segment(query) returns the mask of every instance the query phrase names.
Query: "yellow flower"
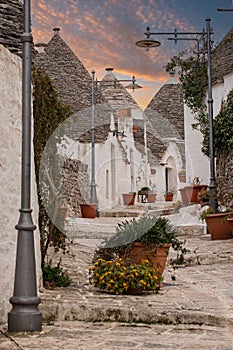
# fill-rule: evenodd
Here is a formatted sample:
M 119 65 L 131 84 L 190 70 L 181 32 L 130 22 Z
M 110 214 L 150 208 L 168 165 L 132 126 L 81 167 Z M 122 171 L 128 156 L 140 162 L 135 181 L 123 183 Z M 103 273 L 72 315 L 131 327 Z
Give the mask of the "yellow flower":
M 140 280 L 140 283 L 144 285 L 146 285 L 146 282 L 144 280 Z
M 147 259 L 142 259 L 142 263 L 147 264 L 149 264 L 149 260 Z

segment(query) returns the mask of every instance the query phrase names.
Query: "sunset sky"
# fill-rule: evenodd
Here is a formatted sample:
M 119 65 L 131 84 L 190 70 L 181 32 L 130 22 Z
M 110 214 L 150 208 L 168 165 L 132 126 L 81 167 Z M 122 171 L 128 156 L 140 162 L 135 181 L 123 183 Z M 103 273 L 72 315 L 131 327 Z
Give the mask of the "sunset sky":
M 105 67 L 114 67 L 114 73 L 118 79 L 130 79 L 134 74 L 138 82 L 143 88 L 133 93 L 136 100 L 143 108 L 147 105 L 158 89 L 169 78 L 164 68 L 170 57 L 177 54 L 181 49 L 190 47 L 192 42 L 185 41 L 176 44 L 172 41 L 168 41 L 166 36 L 160 35 L 151 37 L 161 42 L 161 46 L 150 50 L 149 52 L 135 45 L 136 41 L 144 38 L 144 34 L 147 24 L 151 27 L 152 32 L 174 32 L 175 27 L 179 31 L 201 31 L 206 27 L 205 18 L 210 17 L 214 33 L 213 37 L 216 45 L 233 26 L 233 12 L 218 12 L 217 8 L 233 9 L 232 0 L 119 0 L 32 0 L 32 31 L 34 43 L 43 42 L 47 43 L 53 35 L 53 27 L 61 27 L 60 34 L 88 70 L 90 73 L 94 68 L 98 79 L 103 78 Z

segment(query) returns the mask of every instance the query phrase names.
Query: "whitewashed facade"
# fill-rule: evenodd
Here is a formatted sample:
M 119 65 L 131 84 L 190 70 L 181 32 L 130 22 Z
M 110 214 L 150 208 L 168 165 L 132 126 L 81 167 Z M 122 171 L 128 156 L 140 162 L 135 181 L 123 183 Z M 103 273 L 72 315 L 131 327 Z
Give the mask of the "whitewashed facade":
M 22 62 L 21 58 L 11 53 L 4 46 L 0 45 L 0 99 L 1 103 L 0 116 L 1 123 L 0 134 L 0 199 L 0 210 L 1 214 L 0 221 L 0 274 L 1 278 L 0 289 L 0 323 L 5 323 L 7 319 L 7 314 L 10 310 L 9 298 L 13 295 L 16 249 L 17 232 L 14 226 L 18 223 L 19 215 L 21 192 L 21 143 L 22 95 Z M 37 198 L 36 194 L 33 161 L 32 155 L 32 198 L 33 218 L 35 225 L 37 222 Z M 39 235 L 39 231 L 36 229 L 35 234 L 36 257 L 38 277 L 38 284 L 41 284 L 40 258 Z

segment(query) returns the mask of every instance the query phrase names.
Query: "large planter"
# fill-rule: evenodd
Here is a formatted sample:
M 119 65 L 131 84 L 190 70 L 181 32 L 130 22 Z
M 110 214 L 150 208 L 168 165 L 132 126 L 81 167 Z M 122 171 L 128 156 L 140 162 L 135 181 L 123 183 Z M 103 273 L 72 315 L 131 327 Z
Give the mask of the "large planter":
M 179 189 L 179 190 L 181 194 L 182 203 L 183 205 L 187 205 L 188 203 L 188 201 L 185 188 L 183 188 Z
M 93 203 L 82 203 L 80 204 L 79 204 L 81 208 L 81 212 L 82 218 L 95 218 L 96 216 L 97 204 Z
M 209 187 L 206 185 L 194 185 L 192 186 L 185 186 L 184 188 L 186 192 L 186 196 L 187 198 L 188 204 L 194 204 L 199 203 L 198 199 L 198 195 L 201 190 L 206 189 Z
M 134 193 L 129 193 L 125 194 L 122 194 L 123 198 L 123 201 L 124 205 L 128 206 L 130 205 L 134 205 L 136 194 Z
M 156 270 L 159 271 L 159 275 L 162 276 L 165 268 L 166 266 L 167 258 L 171 244 L 170 243 L 166 243 L 162 245 L 153 244 L 153 245 L 148 246 L 139 242 L 134 242 L 127 252 L 125 258 L 129 258 L 134 263 L 138 264 L 147 259 L 149 262 L 151 267 Z
M 224 240 L 228 239 L 233 238 L 232 234 L 231 227 L 228 220 L 227 221 L 227 216 L 231 214 L 230 212 L 224 212 L 226 213 L 221 213 L 211 214 L 207 215 L 205 219 L 207 225 L 208 231 L 211 235 L 211 239 L 214 240 Z

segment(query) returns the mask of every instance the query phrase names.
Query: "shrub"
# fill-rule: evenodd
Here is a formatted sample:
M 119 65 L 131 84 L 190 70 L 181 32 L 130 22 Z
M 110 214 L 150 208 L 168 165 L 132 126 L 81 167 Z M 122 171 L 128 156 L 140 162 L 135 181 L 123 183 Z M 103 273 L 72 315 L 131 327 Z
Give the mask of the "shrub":
M 60 266 L 61 260 L 59 262 L 56 266 L 52 267 L 52 262 L 51 259 L 49 263 L 44 265 L 43 270 L 43 283 L 44 287 L 50 289 L 50 288 L 59 287 L 66 287 L 70 285 L 71 281 L 71 280 L 67 272 L 63 270 Z

